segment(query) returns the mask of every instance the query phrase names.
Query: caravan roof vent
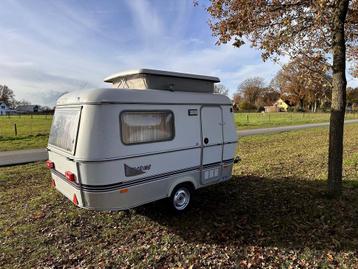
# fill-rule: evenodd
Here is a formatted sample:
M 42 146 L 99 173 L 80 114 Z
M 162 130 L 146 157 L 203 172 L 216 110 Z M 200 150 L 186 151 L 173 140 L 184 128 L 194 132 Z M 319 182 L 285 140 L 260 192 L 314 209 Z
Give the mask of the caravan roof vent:
M 137 70 L 132 70 L 119 73 L 107 77 L 104 81 L 113 84 L 113 88 L 143 89 L 152 89 L 176 91 L 196 92 L 213 93 L 214 87 L 214 83 L 220 82 L 219 78 L 215 77 L 192 74 L 173 72 L 149 69 L 141 69 Z

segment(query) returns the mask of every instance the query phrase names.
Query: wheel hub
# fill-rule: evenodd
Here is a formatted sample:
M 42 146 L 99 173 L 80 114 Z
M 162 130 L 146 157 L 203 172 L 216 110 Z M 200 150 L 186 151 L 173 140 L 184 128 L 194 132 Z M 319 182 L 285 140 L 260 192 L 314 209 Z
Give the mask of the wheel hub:
M 189 191 L 188 191 L 184 189 L 179 189 L 175 194 L 173 199 L 174 207 L 178 210 L 182 210 L 186 208 L 189 203 L 190 199 L 190 195 Z

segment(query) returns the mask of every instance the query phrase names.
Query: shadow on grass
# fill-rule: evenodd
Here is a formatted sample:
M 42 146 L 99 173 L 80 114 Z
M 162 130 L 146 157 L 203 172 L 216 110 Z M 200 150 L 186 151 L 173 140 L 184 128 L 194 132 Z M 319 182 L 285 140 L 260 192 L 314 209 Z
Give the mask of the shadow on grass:
M 158 202 L 137 208 L 136 212 L 145 216 L 164 226 L 188 242 L 193 242 L 224 245 L 254 245 L 293 248 L 328 249 L 337 251 L 342 250 L 358 250 L 358 188 L 351 185 L 345 187 L 343 196 L 335 201 L 325 196 L 325 181 L 305 181 L 301 179 L 289 178 L 273 179 L 249 176 L 247 177 L 234 177 L 231 181 L 206 188 L 196 192 L 192 202 L 192 206 L 189 211 L 182 215 L 173 217 L 169 212 L 168 208 L 164 202 Z

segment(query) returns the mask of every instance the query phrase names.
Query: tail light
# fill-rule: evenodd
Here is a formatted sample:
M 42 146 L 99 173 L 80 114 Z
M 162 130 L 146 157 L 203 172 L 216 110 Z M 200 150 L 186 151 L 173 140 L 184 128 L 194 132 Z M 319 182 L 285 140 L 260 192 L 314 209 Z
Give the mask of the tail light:
M 73 197 L 73 203 L 76 205 L 78 205 L 78 200 L 76 196 L 76 194 L 74 194 Z
M 75 176 L 72 172 L 68 171 L 66 171 L 65 174 L 66 179 L 72 182 L 76 181 L 75 180 Z
M 47 168 L 52 169 L 56 168 L 55 167 L 55 166 L 54 162 L 53 162 L 49 160 L 47 160 L 46 163 Z

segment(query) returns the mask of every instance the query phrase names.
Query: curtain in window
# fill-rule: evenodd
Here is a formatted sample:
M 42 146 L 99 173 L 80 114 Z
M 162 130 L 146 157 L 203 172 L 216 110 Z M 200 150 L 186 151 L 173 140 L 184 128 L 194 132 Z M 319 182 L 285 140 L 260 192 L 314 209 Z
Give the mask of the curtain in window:
M 122 137 L 123 143 L 127 144 L 131 144 L 152 142 L 168 140 L 172 139 L 174 135 L 173 113 L 165 111 L 163 112 L 125 112 L 121 114 L 122 133 Z

